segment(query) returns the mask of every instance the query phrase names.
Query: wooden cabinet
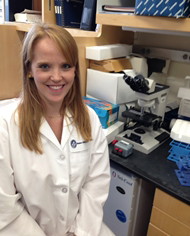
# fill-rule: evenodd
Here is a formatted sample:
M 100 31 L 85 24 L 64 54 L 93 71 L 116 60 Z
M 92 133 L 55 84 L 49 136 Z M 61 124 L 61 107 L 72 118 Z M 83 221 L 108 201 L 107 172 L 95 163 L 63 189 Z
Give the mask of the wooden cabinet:
M 169 195 L 158 189 L 156 189 L 150 221 L 147 236 L 190 236 L 190 206 L 184 203 Z
M 190 18 L 176 18 L 164 17 L 146 16 L 142 16 L 123 14 L 115 14 L 97 13 L 96 16 L 96 22 L 99 24 L 109 25 L 118 26 L 123 26 L 131 28 L 141 29 L 156 30 L 168 30 L 178 32 L 190 32 Z
M 1 34 L 0 41 L 0 84 L 1 82 L 0 89 L 0 100 L 3 99 L 7 99 L 11 97 L 16 97 L 19 95 L 21 88 L 21 70 L 20 59 L 21 45 L 22 35 L 16 31 L 14 26 L 12 26 L 0 25 L 0 36 Z

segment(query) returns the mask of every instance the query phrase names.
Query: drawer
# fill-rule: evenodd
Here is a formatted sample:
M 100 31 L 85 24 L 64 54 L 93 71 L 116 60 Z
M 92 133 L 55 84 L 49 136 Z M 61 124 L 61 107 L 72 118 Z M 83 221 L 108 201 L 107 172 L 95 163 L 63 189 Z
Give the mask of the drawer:
M 190 206 L 184 203 L 169 195 L 158 189 L 156 189 L 153 205 L 157 208 L 169 215 L 177 220 L 190 227 Z
M 170 236 L 164 232 L 152 224 L 150 222 L 149 224 L 147 236 Z
M 166 233 L 172 236 L 190 236 L 190 227 L 189 227 L 177 220 L 168 215 L 162 211 L 155 207 L 153 207 L 152 210 L 150 222 L 155 226 Z

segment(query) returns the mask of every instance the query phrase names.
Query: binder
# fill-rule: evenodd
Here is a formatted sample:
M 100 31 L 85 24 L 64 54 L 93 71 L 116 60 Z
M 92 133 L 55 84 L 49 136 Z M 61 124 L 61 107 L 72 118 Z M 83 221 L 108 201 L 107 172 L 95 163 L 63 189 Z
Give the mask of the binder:
M 61 4 L 62 22 L 62 27 L 80 28 L 80 25 L 82 14 L 84 2 L 84 0 L 61 0 Z
M 59 26 L 62 26 L 62 12 L 61 7 L 62 9 L 62 2 L 61 4 L 62 0 L 57 0 L 58 2 L 58 18 Z
M 23 11 L 25 10 L 23 9 L 28 9 L 32 10 L 32 0 L 5 0 L 4 4 L 5 10 L 5 21 L 15 21 L 14 15 L 15 13 L 19 13 Z
M 62 26 L 62 17 L 61 4 L 61 0 L 54 0 L 55 9 L 56 23 L 57 25 Z
M 59 24 L 58 19 L 58 5 L 57 0 L 54 0 L 55 14 L 56 20 L 56 24 L 59 25 L 58 22 Z
M 84 0 L 84 3 L 82 15 L 80 26 L 80 28 L 84 30 L 95 31 L 96 25 L 95 21 L 96 15 L 96 2 L 98 1 L 94 0 Z

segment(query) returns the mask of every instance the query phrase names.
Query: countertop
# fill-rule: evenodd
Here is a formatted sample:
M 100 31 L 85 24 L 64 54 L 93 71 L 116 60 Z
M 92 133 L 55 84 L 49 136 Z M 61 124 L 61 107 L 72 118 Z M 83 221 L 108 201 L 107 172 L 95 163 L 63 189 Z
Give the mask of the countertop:
M 137 176 L 152 183 L 155 187 L 160 189 L 178 199 L 189 205 L 190 205 L 190 187 L 182 186 L 179 181 L 174 171 L 176 169 L 178 169 L 176 163 L 166 159 L 169 154 L 168 152 L 171 147 L 170 145 L 171 139 L 169 139 L 160 146 L 150 153 L 146 154 L 140 152 L 136 150 L 133 150 L 133 153 L 125 159 L 122 158 L 112 153 L 113 145 L 109 144 L 110 161 L 112 161 L 116 163 Z

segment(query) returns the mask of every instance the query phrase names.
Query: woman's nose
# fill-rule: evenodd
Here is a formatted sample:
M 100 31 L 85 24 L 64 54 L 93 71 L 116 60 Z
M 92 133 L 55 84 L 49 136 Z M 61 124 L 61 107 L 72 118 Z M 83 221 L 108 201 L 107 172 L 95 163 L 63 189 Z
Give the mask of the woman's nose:
M 59 70 L 54 70 L 50 78 L 51 80 L 57 82 L 61 80 L 62 78 L 61 74 Z

